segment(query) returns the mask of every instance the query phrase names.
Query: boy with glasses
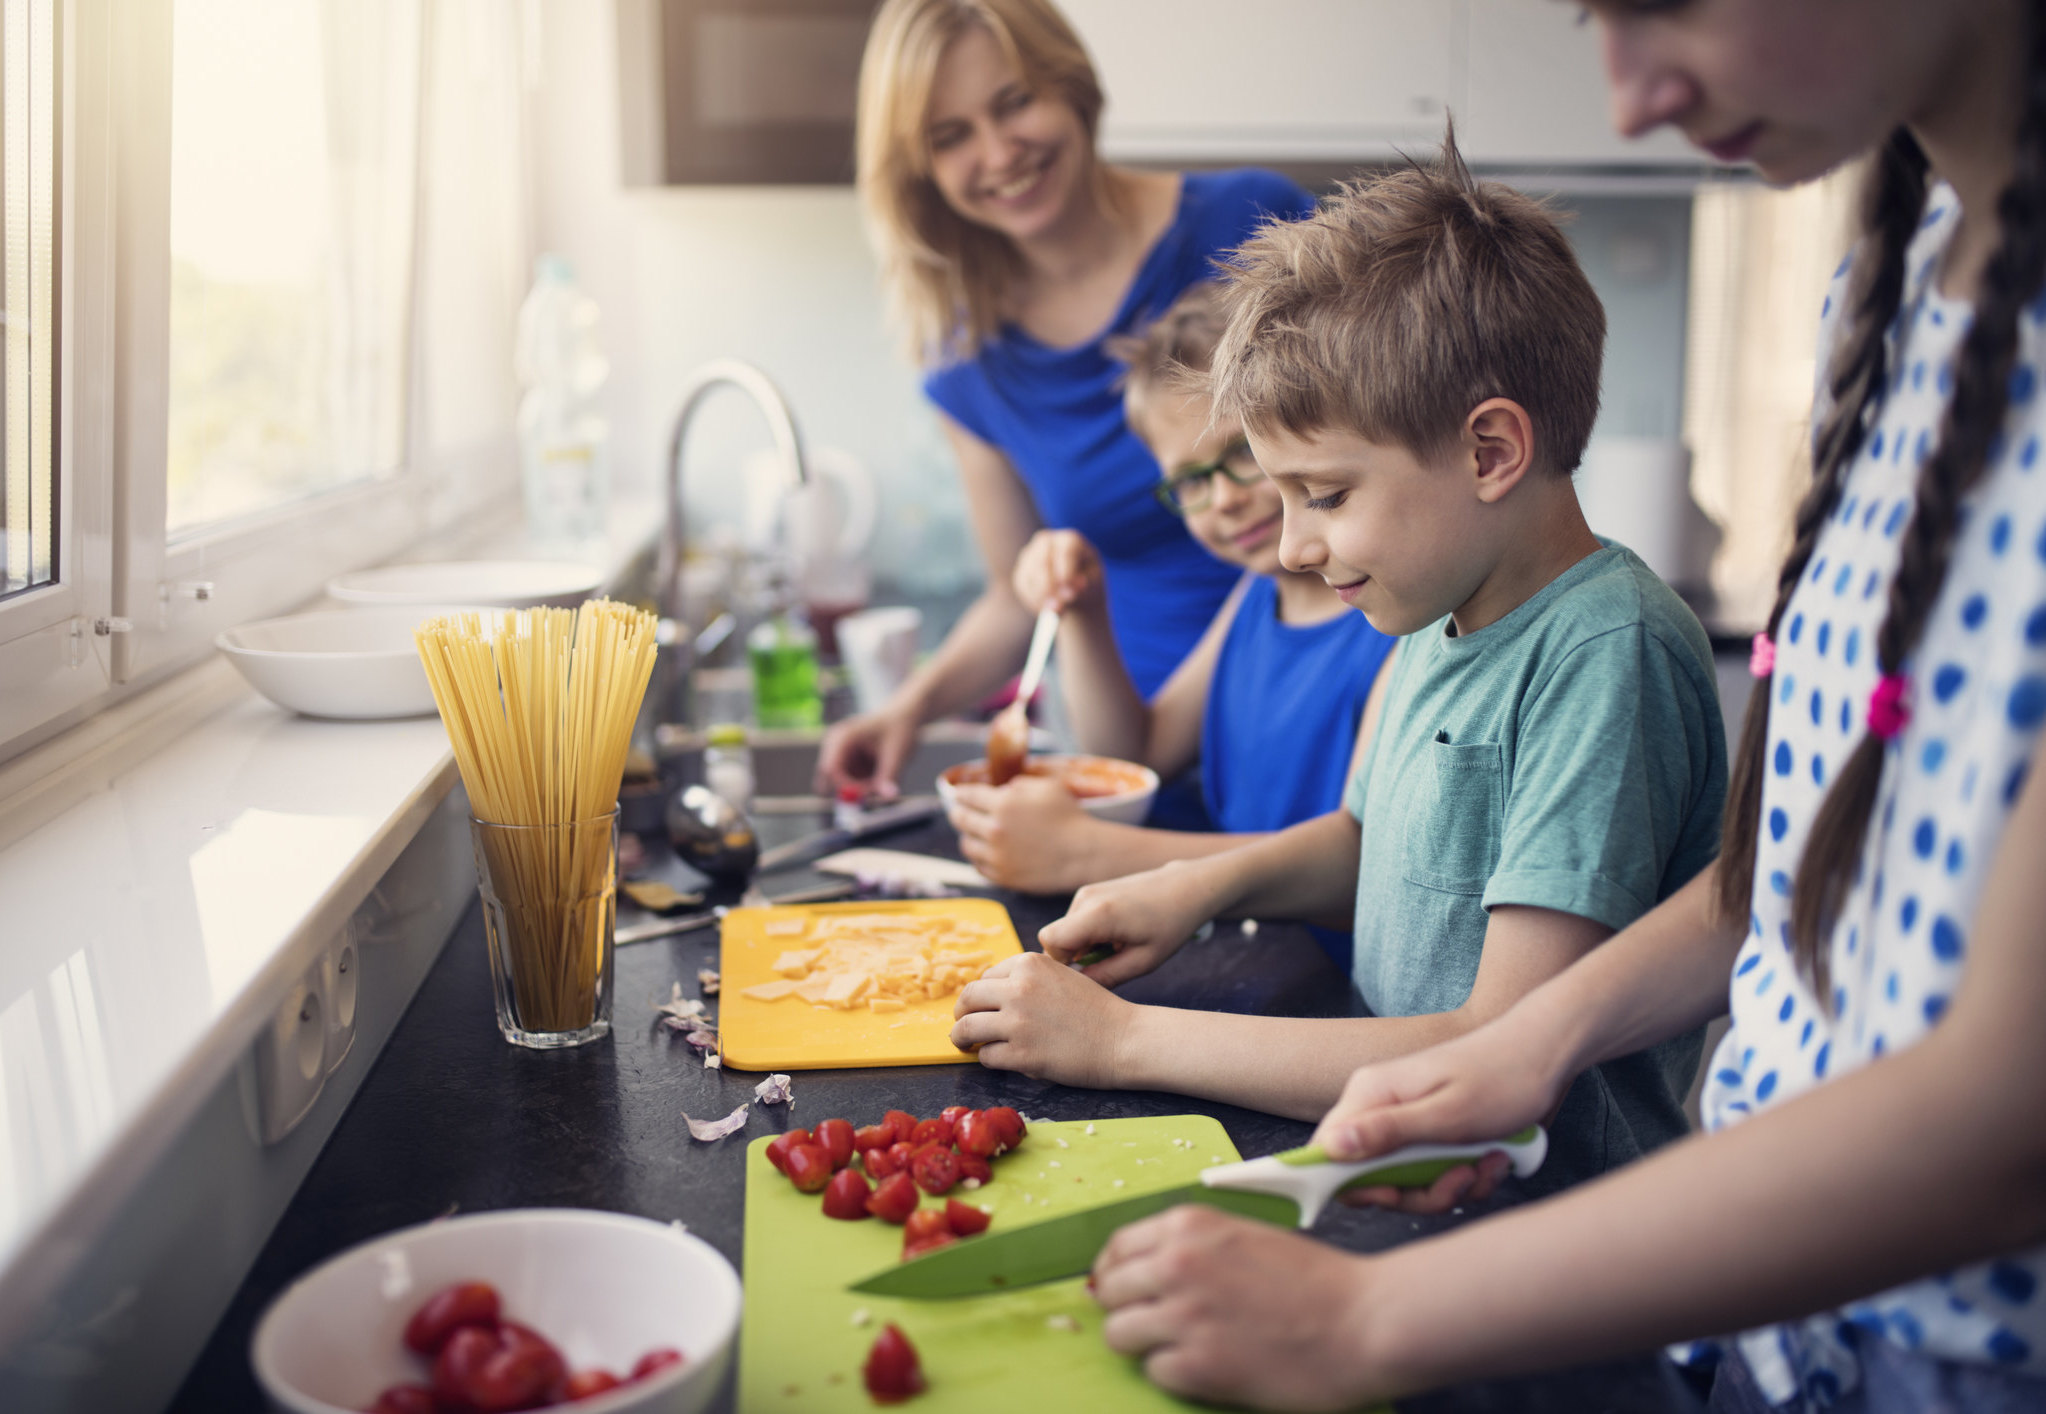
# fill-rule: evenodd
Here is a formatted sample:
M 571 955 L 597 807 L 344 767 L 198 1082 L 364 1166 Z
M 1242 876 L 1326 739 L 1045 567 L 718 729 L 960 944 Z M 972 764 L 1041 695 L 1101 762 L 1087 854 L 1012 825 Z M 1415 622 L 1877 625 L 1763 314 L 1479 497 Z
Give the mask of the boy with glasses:
M 1100 564 L 1089 542 L 1073 531 L 1040 531 L 1019 556 L 1013 583 L 1020 602 L 1034 611 L 1049 603 L 1064 611 L 1058 659 L 1067 709 L 1080 744 L 1087 752 L 1141 762 L 1168 778 L 1199 760 L 1206 806 L 1219 834 L 1196 834 L 1116 825 L 1087 816 L 1065 790 L 1049 779 L 1024 776 L 1000 788 L 962 787 L 952 817 L 967 857 L 989 877 L 1009 887 L 1052 893 L 1219 851 L 1338 808 L 1352 764 L 1364 705 L 1393 641 L 1346 607 L 1318 574 L 1288 572 L 1279 562 L 1281 504 L 1233 418 L 1212 424 L 1207 398 L 1178 386 L 1186 371 L 1203 371 L 1225 324 L 1216 285 L 1193 286 L 1144 333 L 1111 348 L 1128 366 L 1124 396 L 1128 420 L 1164 470 L 1155 495 L 1211 554 L 1246 571 L 1198 645 L 1149 704 L 1134 690 L 1112 638 Z M 1342 966 L 1349 965 L 1346 930 L 1321 938 Z

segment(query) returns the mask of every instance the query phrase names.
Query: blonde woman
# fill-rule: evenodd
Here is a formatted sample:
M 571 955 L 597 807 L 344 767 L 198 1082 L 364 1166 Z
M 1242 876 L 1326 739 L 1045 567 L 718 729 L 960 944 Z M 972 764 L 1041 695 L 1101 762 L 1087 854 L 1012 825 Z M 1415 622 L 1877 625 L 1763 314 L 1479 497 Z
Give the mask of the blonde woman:
M 887 795 L 922 723 L 978 702 L 1019 667 L 1032 620 L 1009 586 L 1017 554 L 1039 529 L 1076 529 L 1098 548 L 1116 642 L 1138 692 L 1151 697 L 1198 641 L 1237 578 L 1237 570 L 1207 555 L 1154 494 L 1159 468 L 1125 422 L 1117 362 L 1102 345 L 1147 324 L 1267 219 L 1305 215 L 1313 198 L 1279 175 L 1254 170 L 1188 174 L 1137 171 L 1102 163 L 1094 145 L 1104 98 L 1083 47 L 1049 0 L 888 0 L 879 8 L 864 55 L 858 118 L 858 181 L 892 307 L 960 464 L 988 586 L 930 661 L 883 710 L 843 722 L 826 738 L 819 769 L 830 788 L 857 782 Z

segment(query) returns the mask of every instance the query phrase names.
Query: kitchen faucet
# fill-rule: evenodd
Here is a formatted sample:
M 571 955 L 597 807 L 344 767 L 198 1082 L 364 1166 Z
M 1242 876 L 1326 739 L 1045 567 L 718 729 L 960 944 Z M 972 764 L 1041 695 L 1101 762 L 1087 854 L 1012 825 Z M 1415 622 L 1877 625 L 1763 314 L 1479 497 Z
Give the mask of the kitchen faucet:
M 672 426 L 665 477 L 666 516 L 656 569 L 655 591 L 662 623 L 653 690 L 653 723 L 670 722 L 688 726 L 688 684 L 699 641 L 684 620 L 681 596 L 681 572 L 686 543 L 682 479 L 684 446 L 694 414 L 711 391 L 724 384 L 748 393 L 767 421 L 779 459 L 793 488 L 807 484 L 808 477 L 799 435 L 785 398 L 762 370 L 742 361 L 722 358 L 702 366 L 691 375 Z

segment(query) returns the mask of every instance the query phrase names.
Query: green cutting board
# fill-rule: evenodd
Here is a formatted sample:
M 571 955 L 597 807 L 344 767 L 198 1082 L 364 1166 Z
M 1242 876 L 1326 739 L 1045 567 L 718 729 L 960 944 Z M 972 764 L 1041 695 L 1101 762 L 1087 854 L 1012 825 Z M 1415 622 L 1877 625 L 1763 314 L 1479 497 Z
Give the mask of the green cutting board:
M 741 1338 L 738 1408 L 741 1414 L 788 1414 L 838 1410 L 873 1414 L 860 1374 L 869 1348 L 887 1322 L 898 1324 L 919 1352 L 929 1391 L 906 1407 L 932 1414 L 947 1410 L 987 1414 L 1055 1409 L 1176 1410 L 1196 1408 L 1151 1386 L 1136 1363 L 1112 1352 L 1101 1339 L 1101 1314 L 1079 1277 L 1008 1293 L 938 1301 L 894 1300 L 849 1292 L 848 1284 L 900 1259 L 902 1229 L 873 1219 L 847 1223 L 823 1216 L 820 1196 L 801 1194 L 768 1162 L 763 1137 L 748 1147 L 744 1234 L 745 1312 Z M 976 1191 L 949 1195 L 990 1209 L 997 1232 L 1094 1204 L 1194 1182 L 1202 1169 L 1240 1157 L 1217 1120 L 1199 1115 L 1093 1122 L 1033 1122 L 1022 1148 L 996 1161 L 993 1181 Z M 1077 1331 L 1047 1324 L 1053 1317 L 1070 1317 Z

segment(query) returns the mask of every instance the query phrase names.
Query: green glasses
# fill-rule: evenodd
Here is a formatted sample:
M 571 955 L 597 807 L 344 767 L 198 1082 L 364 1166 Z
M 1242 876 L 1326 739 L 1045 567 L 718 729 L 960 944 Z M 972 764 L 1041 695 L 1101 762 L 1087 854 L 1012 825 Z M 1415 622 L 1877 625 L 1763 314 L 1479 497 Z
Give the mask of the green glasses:
M 1181 516 L 1204 509 L 1213 498 L 1213 477 L 1221 473 L 1237 486 L 1249 486 L 1258 483 L 1263 474 L 1251 451 L 1247 440 L 1239 438 L 1225 448 L 1221 456 L 1213 462 L 1182 467 L 1160 482 L 1154 489 L 1154 494 L 1165 508 Z

